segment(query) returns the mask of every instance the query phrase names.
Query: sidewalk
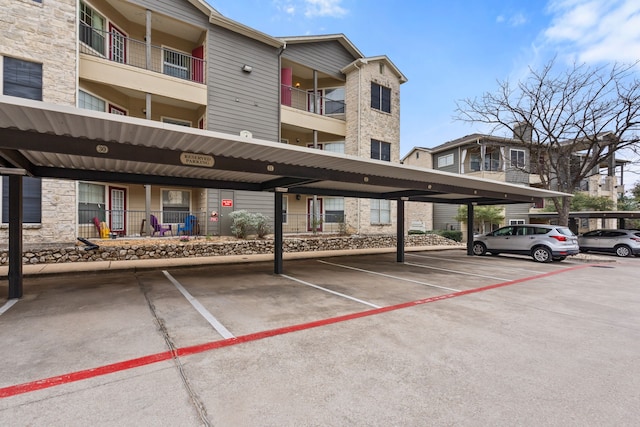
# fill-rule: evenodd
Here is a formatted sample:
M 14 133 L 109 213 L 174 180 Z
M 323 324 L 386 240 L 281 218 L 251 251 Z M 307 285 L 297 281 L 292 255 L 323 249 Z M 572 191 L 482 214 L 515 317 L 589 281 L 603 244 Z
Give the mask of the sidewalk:
M 271 262 L 274 258 L 273 254 L 260 254 L 256 255 L 233 255 L 202 257 L 172 258 L 139 260 L 115 261 L 73 262 L 23 265 L 23 276 L 47 275 L 105 271 L 141 270 L 223 264 L 233 264 L 257 262 Z M 395 253 L 397 248 L 381 248 L 301 252 L 284 252 L 283 257 L 284 261 L 297 259 L 320 258 L 357 255 L 388 253 Z M 405 248 L 405 252 L 455 250 L 467 250 L 462 246 L 417 246 Z M 6 279 L 8 275 L 8 266 L 0 266 L 0 279 Z

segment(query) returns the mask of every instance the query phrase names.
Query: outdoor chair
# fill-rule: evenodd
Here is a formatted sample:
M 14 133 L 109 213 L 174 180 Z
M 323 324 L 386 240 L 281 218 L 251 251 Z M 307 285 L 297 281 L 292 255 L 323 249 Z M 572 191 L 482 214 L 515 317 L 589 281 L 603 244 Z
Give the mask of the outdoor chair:
M 190 235 L 197 234 L 197 217 L 194 215 L 188 215 L 185 219 L 185 224 L 178 224 L 177 235 L 183 233 L 186 235 Z
M 173 236 L 172 225 L 170 224 L 164 225 L 159 222 L 156 216 L 152 215 L 150 215 L 150 222 L 153 230 L 151 235 L 154 236 L 157 232 L 160 236 L 164 236 L 166 232 L 170 232 Z

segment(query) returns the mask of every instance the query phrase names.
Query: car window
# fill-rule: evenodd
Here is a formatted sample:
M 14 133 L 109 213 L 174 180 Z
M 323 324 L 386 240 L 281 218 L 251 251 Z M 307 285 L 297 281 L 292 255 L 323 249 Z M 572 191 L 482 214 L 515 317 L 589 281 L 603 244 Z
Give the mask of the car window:
M 515 235 L 522 236 L 526 235 L 527 233 L 527 227 L 523 227 L 520 226 L 516 227 L 515 228 Z
M 568 228 L 564 227 L 557 227 L 556 229 L 559 233 L 564 235 L 567 236 L 572 236 L 574 235 L 572 231 Z
M 640 237 L 640 232 L 636 232 L 632 234 L 636 235 L 634 236 Z
M 547 234 L 550 230 L 551 229 L 540 227 L 529 227 L 527 234 L 532 235 L 542 235 Z
M 504 227 L 497 230 L 493 232 L 493 236 L 509 236 L 514 235 L 515 229 L 514 231 L 515 227 L 511 226 L 507 226 L 509 227 Z
M 607 232 L 603 232 L 603 237 L 618 237 L 626 235 L 626 233 L 625 232 L 615 231 L 605 231 Z
M 590 231 L 583 234 L 583 237 L 597 237 L 601 235 L 602 231 L 600 230 L 592 230 L 594 231 Z

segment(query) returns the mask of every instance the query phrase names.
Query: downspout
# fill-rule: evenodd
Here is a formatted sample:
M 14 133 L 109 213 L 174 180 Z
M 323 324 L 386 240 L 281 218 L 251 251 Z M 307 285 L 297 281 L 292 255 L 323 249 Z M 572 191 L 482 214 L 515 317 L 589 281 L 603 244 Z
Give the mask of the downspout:
M 279 68 L 278 77 L 278 106 L 277 110 L 278 132 L 278 138 L 277 142 L 280 142 L 282 139 L 282 131 L 281 127 L 282 125 L 281 121 L 282 95 L 281 97 L 282 91 L 282 55 L 286 47 L 286 42 L 284 42 L 283 46 L 278 49 L 278 70 Z
M 358 91 L 357 114 L 357 156 L 360 157 L 361 155 L 361 103 L 362 85 L 362 81 L 361 68 L 358 66 L 357 61 L 353 63 L 355 67 L 358 71 Z M 357 228 L 356 232 L 360 235 L 360 227 L 361 217 L 360 212 L 361 204 L 361 200 L 359 197 L 357 200 L 357 207 L 356 211 L 357 217 Z

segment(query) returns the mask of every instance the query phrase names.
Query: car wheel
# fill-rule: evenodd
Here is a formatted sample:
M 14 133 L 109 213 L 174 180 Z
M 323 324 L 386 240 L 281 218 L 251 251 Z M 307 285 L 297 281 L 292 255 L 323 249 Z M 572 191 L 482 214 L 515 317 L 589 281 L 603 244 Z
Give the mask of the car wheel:
M 557 257 L 553 257 L 553 261 L 562 261 L 566 259 L 566 256 L 561 256 Z
M 616 247 L 615 248 L 615 252 L 617 256 L 622 257 L 627 257 L 631 255 L 632 253 L 631 249 L 628 246 L 624 245 L 620 245 Z
M 551 262 L 553 260 L 551 251 L 547 248 L 543 246 L 539 246 L 534 248 L 533 249 L 531 255 L 534 260 L 538 262 L 545 263 Z
M 474 255 L 480 256 L 485 255 L 487 250 L 486 245 L 480 242 L 474 242 L 472 250 Z

